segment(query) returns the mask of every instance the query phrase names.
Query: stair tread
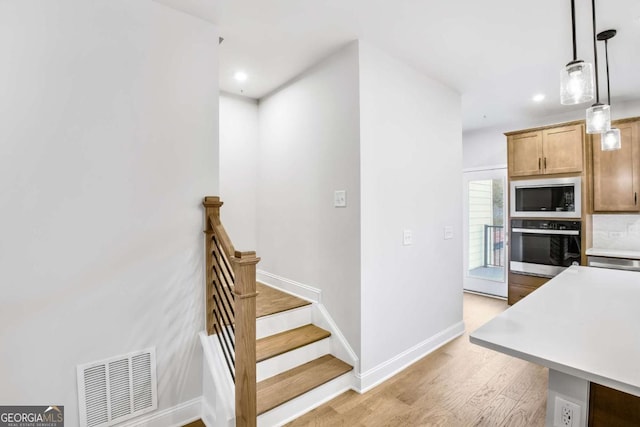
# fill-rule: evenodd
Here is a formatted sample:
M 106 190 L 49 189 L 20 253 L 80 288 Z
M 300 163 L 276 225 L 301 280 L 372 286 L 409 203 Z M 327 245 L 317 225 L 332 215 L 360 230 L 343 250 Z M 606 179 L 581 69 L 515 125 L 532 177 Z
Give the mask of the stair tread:
M 350 371 L 353 367 L 339 359 L 331 355 L 326 355 L 319 358 L 262 381 L 257 384 L 257 413 L 261 414 L 270 410 L 340 376 Z
M 257 282 L 256 289 L 258 293 L 256 300 L 256 318 L 265 316 L 312 304 L 310 302 L 287 293 L 283 292 L 259 282 Z
M 289 330 L 257 340 L 256 345 L 256 360 L 259 362 L 284 353 L 304 346 L 323 339 L 329 337 L 331 333 L 312 324 L 308 324 L 294 329 Z

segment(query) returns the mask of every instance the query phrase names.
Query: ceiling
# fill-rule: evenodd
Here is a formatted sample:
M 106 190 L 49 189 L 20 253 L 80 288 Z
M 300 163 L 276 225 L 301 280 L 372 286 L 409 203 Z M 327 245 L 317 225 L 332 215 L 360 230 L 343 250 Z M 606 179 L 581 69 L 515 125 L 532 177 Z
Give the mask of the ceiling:
M 217 24 L 224 41 L 220 47 L 220 86 L 222 90 L 254 98 L 263 97 L 348 42 L 360 39 L 381 49 L 462 94 L 462 121 L 464 131 L 511 124 L 576 111 L 584 111 L 588 104 L 570 107 L 559 104 L 559 70 L 572 59 L 570 0 L 540 0 L 527 2 L 508 0 L 249 0 L 156 0 Z M 640 101 L 640 0 L 606 0 L 596 5 L 598 23 L 597 32 L 614 27 L 619 33 L 609 43 L 612 101 L 613 111 L 617 102 Z M 591 3 L 587 0 L 576 0 L 578 47 L 578 58 L 593 62 Z M 606 100 L 606 77 L 604 73 L 604 44 L 598 41 L 601 76 L 601 99 Z M 232 77 L 237 70 L 244 70 L 250 77 L 241 85 Z M 546 94 L 545 100 L 535 104 L 531 97 L 537 93 Z

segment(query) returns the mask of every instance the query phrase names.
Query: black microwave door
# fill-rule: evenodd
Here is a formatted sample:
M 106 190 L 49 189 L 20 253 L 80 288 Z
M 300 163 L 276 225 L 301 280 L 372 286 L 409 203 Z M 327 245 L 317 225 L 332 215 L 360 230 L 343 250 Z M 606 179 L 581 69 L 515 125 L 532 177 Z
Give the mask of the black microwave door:
M 548 187 L 530 188 L 516 188 L 516 211 L 521 212 L 529 212 L 546 211 L 551 210 L 552 201 L 551 200 L 551 193 L 548 189 Z
M 533 212 L 556 211 L 566 211 L 573 210 L 574 204 L 574 187 L 570 186 L 550 186 L 546 187 L 526 187 L 516 188 L 515 207 L 517 212 Z

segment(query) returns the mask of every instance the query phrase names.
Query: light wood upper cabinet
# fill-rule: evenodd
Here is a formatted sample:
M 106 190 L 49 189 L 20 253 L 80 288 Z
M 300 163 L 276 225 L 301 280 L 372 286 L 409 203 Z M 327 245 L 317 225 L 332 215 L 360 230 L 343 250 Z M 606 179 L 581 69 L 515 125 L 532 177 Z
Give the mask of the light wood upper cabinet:
M 546 129 L 532 132 L 508 135 L 508 144 L 509 176 L 525 176 L 581 172 L 583 164 L 583 126 L 579 124 Z
M 575 125 L 543 130 L 542 135 L 543 157 L 542 166 L 545 174 L 569 173 L 574 172 L 581 172 L 583 163 L 583 129 L 582 125 Z
M 508 152 L 509 166 L 508 168 L 510 176 L 519 176 L 536 175 L 541 173 L 542 143 L 542 132 L 530 132 L 508 136 Z
M 614 124 L 621 131 L 621 149 L 613 151 L 602 151 L 600 136 L 596 135 L 592 138 L 593 160 L 593 195 L 594 211 L 608 212 L 627 211 L 640 212 L 640 200 L 638 200 L 640 189 L 640 121 L 634 121 Z

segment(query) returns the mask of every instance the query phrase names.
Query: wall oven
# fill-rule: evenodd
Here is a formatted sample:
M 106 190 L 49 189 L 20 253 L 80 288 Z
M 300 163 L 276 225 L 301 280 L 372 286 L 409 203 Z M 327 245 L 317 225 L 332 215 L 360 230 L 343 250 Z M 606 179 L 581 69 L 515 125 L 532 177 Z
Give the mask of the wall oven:
M 510 271 L 515 273 L 545 277 L 554 277 L 568 267 L 572 265 L 579 265 L 581 257 L 581 221 L 530 220 L 514 219 L 511 222 L 511 248 Z
M 530 180 L 512 180 L 510 190 L 510 211 L 511 217 L 552 218 L 581 218 L 581 177 L 570 177 L 568 178 L 536 179 Z

